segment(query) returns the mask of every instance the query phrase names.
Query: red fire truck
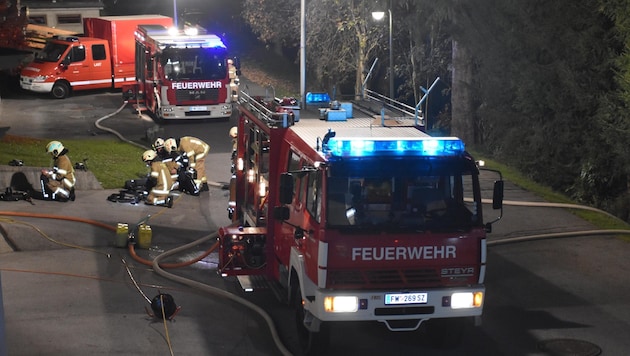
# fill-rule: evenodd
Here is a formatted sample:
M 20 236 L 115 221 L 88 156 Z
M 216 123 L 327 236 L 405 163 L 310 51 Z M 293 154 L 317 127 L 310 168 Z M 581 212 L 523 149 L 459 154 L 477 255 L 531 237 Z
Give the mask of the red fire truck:
M 483 221 L 480 170 L 460 139 L 452 137 L 431 137 L 416 126 L 383 126 L 380 119 L 356 117 L 338 121 L 301 118 L 279 104 L 274 109 L 241 91 L 241 99 L 229 214 L 235 224 L 220 229 L 219 271 L 224 276 L 237 276 L 244 288 L 262 278 L 278 283 L 283 299 L 295 308 L 299 333 L 305 350 L 314 352 L 326 344 L 330 323 L 346 321 L 380 321 L 391 331 L 410 331 L 418 329 L 425 320 L 433 339 L 445 343 L 458 342 L 466 322 L 479 322 L 484 302 L 486 258 L 486 234 L 497 219 L 487 223 Z M 499 174 L 493 188 L 493 208 L 502 209 L 503 183 Z
M 84 36 L 57 35 L 47 41 L 45 47 L 35 56 L 34 60 L 21 70 L 20 84 L 23 89 L 40 93 L 50 93 L 54 98 L 63 99 L 69 96 L 74 91 L 114 88 L 118 89 L 135 82 L 134 67 L 133 37 L 138 24 L 148 24 L 166 26 L 172 26 L 172 19 L 168 17 L 159 15 L 131 15 L 127 16 L 107 16 L 84 19 Z
M 203 28 L 189 28 L 174 34 L 162 26 L 148 26 L 140 26 L 136 32 L 136 74 L 137 82 L 134 86 L 123 89 L 124 98 L 137 103 L 138 110 L 148 110 L 157 120 L 229 118 L 232 112 L 232 108 L 238 97 L 238 59 L 229 57 L 227 47 L 217 35 L 205 33 Z

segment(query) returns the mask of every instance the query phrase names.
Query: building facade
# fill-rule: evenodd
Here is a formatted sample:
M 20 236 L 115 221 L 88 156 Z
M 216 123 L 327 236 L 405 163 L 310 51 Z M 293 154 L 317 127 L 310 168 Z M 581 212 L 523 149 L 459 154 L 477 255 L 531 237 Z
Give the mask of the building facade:
M 62 0 L 22 0 L 21 5 L 27 7 L 29 24 L 38 25 L 63 30 L 70 31 L 77 34 L 83 34 L 83 18 L 100 16 L 104 6 L 101 0 L 66 1 Z

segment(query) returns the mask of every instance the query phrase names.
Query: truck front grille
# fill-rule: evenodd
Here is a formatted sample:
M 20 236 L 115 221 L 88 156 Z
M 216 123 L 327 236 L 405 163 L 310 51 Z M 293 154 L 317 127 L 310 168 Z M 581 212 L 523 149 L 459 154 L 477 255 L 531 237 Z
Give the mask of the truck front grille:
M 327 281 L 330 288 L 342 289 L 351 288 L 380 288 L 399 287 L 403 285 L 406 287 L 425 287 L 438 285 L 441 281 L 438 271 L 436 269 L 426 268 L 427 269 L 385 270 L 369 270 L 365 271 L 349 270 L 329 270 Z
M 416 306 L 412 307 L 408 306 L 402 307 L 379 308 L 375 308 L 374 314 L 378 316 L 394 316 L 409 315 L 428 314 L 432 314 L 435 312 L 435 308 L 432 306 Z
M 211 89 L 198 89 L 194 90 L 186 89 L 182 89 L 176 90 L 176 98 L 177 102 L 196 101 L 204 100 L 205 101 L 218 101 L 219 97 L 219 89 L 209 88 Z

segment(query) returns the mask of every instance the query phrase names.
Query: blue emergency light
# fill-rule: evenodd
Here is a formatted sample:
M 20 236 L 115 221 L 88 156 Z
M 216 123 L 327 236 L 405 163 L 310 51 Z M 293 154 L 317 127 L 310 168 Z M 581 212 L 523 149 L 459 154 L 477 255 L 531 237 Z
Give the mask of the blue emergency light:
M 220 48 L 226 48 L 226 46 L 223 42 L 218 36 L 214 35 L 209 35 L 206 41 L 207 46 L 211 47 Z
M 167 45 L 172 48 L 196 48 L 195 46 L 206 48 L 218 48 L 223 49 L 227 48 L 221 39 L 221 38 L 215 35 L 204 35 L 202 36 L 193 36 L 169 37 L 165 39 L 157 38 L 160 43 L 160 47 L 164 49 Z
M 391 139 L 387 138 L 377 139 L 353 138 L 334 137 L 329 140 L 325 149 L 332 157 L 358 157 L 381 156 L 425 156 L 429 157 L 446 156 L 457 156 L 462 154 L 465 150 L 465 145 L 459 138 L 451 137 L 444 137 L 436 138 L 432 137 L 420 138 L 401 138 Z
M 308 92 L 305 97 L 307 105 L 308 104 L 319 104 L 324 103 L 328 104 L 330 101 L 330 97 L 328 93 L 322 92 Z

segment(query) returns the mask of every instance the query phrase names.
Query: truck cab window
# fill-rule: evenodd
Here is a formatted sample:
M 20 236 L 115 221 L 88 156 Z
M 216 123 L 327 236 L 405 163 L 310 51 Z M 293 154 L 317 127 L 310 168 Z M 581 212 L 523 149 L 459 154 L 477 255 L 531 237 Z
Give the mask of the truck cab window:
M 71 63 L 84 61 L 86 58 L 85 50 L 85 46 L 81 45 L 82 46 L 73 47 L 68 57 L 67 57 L 70 61 Z
M 292 151 L 289 153 L 288 170 L 290 172 L 294 172 L 300 169 L 300 156 L 296 153 Z M 299 193 L 300 191 L 298 181 L 294 185 L 293 198 L 298 200 L 299 202 L 301 197 Z
M 307 185 L 306 201 L 306 205 L 307 209 L 312 217 L 318 222 L 320 222 L 321 216 L 321 205 L 322 201 L 321 182 L 321 171 L 317 170 L 319 171 L 312 172 L 308 174 Z
M 43 50 L 36 55 L 36 60 L 46 62 L 56 62 L 60 60 L 62 55 L 65 53 L 69 46 L 65 44 L 54 43 L 49 41 L 45 46 Z
M 167 78 L 173 80 L 182 80 L 199 79 L 216 80 L 224 78 L 227 74 L 227 68 L 224 51 L 210 48 L 170 48 L 163 51 L 162 64 L 164 67 Z
M 95 60 L 103 60 L 107 59 L 106 54 L 105 45 L 101 44 L 97 44 L 92 46 L 92 59 Z
M 374 173 L 367 162 L 357 161 L 346 167 L 342 166 L 333 170 L 331 175 L 327 178 L 327 222 L 329 226 L 353 226 L 357 228 L 381 227 L 387 229 L 406 229 L 412 231 L 431 229 L 444 230 L 467 230 L 481 220 L 477 213 L 478 209 L 473 201 L 473 176 L 466 172 L 462 172 L 453 167 L 423 166 L 419 163 L 414 166 L 391 162 L 387 173 Z M 357 175 L 351 172 L 365 172 L 365 175 Z

